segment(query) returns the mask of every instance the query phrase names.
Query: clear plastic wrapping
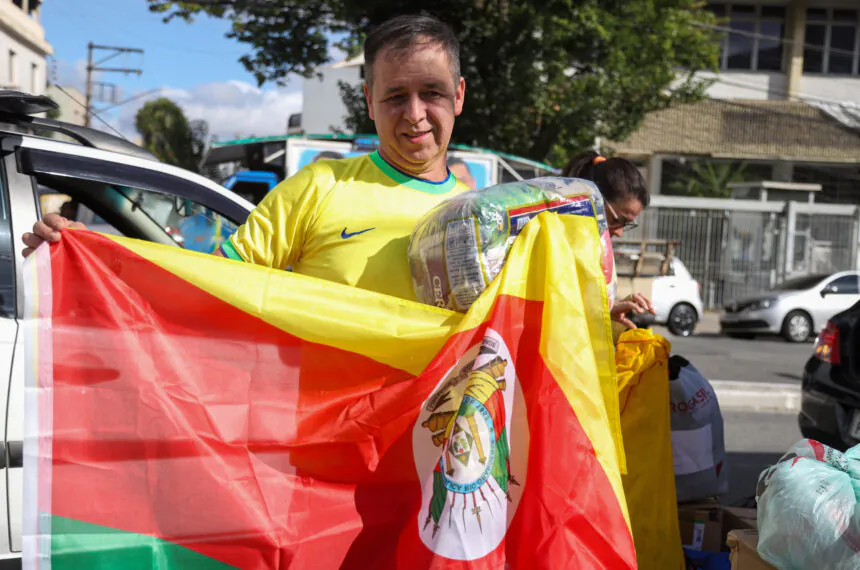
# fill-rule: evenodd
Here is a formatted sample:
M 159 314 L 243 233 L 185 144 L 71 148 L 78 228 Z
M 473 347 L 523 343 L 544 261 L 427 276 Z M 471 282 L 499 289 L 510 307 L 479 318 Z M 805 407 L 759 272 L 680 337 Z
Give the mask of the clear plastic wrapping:
M 860 446 L 855 446 L 843 454 L 815 440 L 800 440 L 778 462 L 760 475 L 757 492 L 759 537 L 758 550 L 763 558 L 782 570 L 802 570 L 824 568 L 835 570 L 853 570 L 860 567 L 860 504 L 857 499 L 860 488 Z
M 553 177 L 544 177 L 525 181 L 502 184 L 461 194 L 438 205 L 422 218 L 413 232 L 408 249 L 409 260 L 417 299 L 425 303 L 462 312 L 466 311 L 502 269 L 511 246 L 528 221 L 545 211 L 571 215 L 590 216 L 596 218 L 601 244 L 601 262 L 606 282 L 610 306 L 614 303 L 617 286 L 614 274 L 614 260 L 602 196 L 593 183 L 580 179 Z

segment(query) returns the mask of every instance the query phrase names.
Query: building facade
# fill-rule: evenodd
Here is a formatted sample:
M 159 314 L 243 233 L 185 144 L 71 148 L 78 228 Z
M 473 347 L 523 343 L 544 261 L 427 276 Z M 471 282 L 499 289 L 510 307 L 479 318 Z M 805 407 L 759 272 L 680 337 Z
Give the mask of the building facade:
M 44 30 L 40 22 L 41 8 L 41 0 L 0 0 L 0 88 L 11 89 L 37 94 L 44 94 L 47 84 L 47 68 L 46 57 L 54 52 L 45 38 Z
M 723 183 L 758 179 L 822 184 L 823 190 L 817 201 L 860 204 L 860 50 L 860 3 L 855 0 L 760 0 L 756 2 L 714 2 L 707 6 L 721 19 L 716 31 L 723 32 L 719 73 L 700 74 L 712 83 L 708 90 L 709 99 L 699 104 L 678 106 L 649 116 L 640 130 L 625 141 L 610 144 L 616 153 L 638 160 L 647 170 L 650 188 L 653 193 L 684 193 L 685 178 L 700 176 L 706 163 L 710 172 L 717 168 Z M 697 184 L 718 183 L 701 179 Z
M 318 77 L 307 78 L 303 80 L 303 100 L 301 117 L 287 126 L 294 133 L 326 134 L 336 132 L 347 132 L 345 120 L 348 113 L 341 97 L 340 83 L 342 82 L 354 87 L 363 83 L 364 59 L 362 55 L 320 68 Z
M 71 86 L 65 86 L 61 88 L 54 84 L 50 84 L 44 93 L 59 105 L 58 114 L 56 118 L 61 121 L 81 126 L 85 126 L 86 120 L 85 108 L 83 103 L 86 99 L 84 94 L 77 89 Z

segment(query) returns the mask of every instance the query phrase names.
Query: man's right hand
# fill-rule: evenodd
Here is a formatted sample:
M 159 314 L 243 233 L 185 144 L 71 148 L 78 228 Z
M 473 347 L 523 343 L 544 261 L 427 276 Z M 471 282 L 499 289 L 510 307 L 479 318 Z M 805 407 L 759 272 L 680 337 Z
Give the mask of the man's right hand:
M 23 234 L 22 239 L 23 243 L 27 246 L 23 251 L 23 256 L 27 257 L 40 245 L 46 241 L 53 243 L 60 241 L 62 230 L 69 229 L 87 229 L 85 225 L 79 222 L 71 221 L 57 214 L 48 214 L 41 220 L 36 222 L 33 228 L 33 232 Z

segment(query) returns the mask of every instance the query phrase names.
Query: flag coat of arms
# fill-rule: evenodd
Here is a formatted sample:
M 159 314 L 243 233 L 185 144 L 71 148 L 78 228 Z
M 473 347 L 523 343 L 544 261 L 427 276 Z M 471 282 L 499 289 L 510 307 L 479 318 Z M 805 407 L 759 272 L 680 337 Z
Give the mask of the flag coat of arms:
M 596 226 L 592 219 L 543 213 L 517 238 L 504 270 L 465 315 L 302 276 L 132 240 L 71 231 L 57 244 L 38 249 L 25 264 L 28 282 L 24 562 L 29 568 L 372 569 L 636 568 L 636 561 L 621 480 L 624 467 L 610 329 Z

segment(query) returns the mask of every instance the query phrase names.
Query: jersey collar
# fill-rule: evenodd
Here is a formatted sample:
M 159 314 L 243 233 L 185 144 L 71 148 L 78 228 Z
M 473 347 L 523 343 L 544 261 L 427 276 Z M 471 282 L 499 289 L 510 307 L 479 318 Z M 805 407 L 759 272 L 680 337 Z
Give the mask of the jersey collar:
M 439 182 L 433 182 L 413 177 L 400 171 L 386 161 L 379 154 L 377 150 L 369 154 L 371 161 L 387 176 L 399 184 L 429 194 L 442 194 L 447 193 L 454 189 L 457 183 L 456 179 L 449 170 L 447 178 L 443 181 Z

